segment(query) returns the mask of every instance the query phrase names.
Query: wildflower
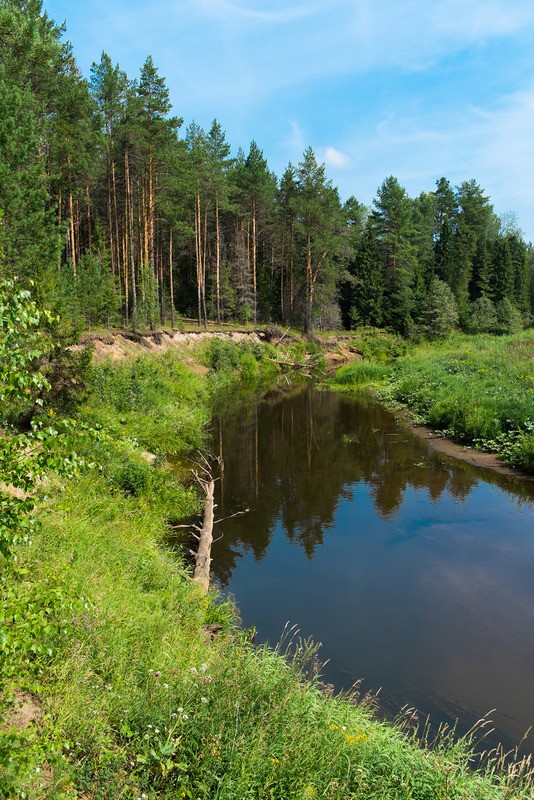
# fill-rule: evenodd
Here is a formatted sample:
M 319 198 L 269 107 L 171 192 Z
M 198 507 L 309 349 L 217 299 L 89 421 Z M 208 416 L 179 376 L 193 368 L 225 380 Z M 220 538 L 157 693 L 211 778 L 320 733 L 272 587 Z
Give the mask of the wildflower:
M 185 720 L 189 719 L 188 718 L 188 715 L 187 714 L 183 714 L 183 715 L 182 719 Z
M 159 734 L 160 730 L 157 728 L 155 728 L 154 731 L 155 734 Z
M 200 698 L 202 703 L 208 703 L 208 698 L 203 696 Z
M 205 673 L 206 672 L 208 667 L 207 663 L 202 663 L 200 668 L 201 672 Z
M 177 709 L 178 713 L 182 713 L 184 711 L 183 707 L 180 707 Z
M 163 686 L 163 688 L 167 690 L 168 688 L 169 690 L 169 684 L 165 683 L 161 685 Z
M 189 671 L 190 671 L 190 673 L 194 675 L 198 674 L 198 669 L 197 671 L 196 667 L 191 667 Z

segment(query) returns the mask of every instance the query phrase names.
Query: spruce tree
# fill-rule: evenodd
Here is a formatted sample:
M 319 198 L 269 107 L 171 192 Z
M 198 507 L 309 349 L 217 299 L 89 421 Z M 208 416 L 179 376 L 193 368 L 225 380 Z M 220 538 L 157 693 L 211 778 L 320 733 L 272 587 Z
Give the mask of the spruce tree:
M 447 179 L 443 177 L 436 182 L 436 189 L 434 193 L 436 203 L 435 208 L 433 243 L 434 261 L 434 273 L 451 287 L 454 279 L 454 261 L 455 257 L 454 238 L 457 230 L 458 210 L 456 196 Z
M 386 278 L 386 288 L 385 323 L 398 332 L 406 335 L 411 331 L 413 324 L 412 312 L 413 308 L 413 283 L 415 264 L 415 252 L 412 240 L 414 234 L 412 204 L 405 191 L 394 177 L 390 176 L 384 180 L 377 193 L 377 198 L 373 201 L 375 208 L 371 216 L 371 223 L 381 251 Z
M 384 320 L 385 272 L 380 250 L 372 226 L 368 224 L 360 241 L 354 262 L 349 267 L 349 271 L 353 279 L 352 284 L 350 309 L 349 314 L 352 325 L 362 325 L 381 326 Z

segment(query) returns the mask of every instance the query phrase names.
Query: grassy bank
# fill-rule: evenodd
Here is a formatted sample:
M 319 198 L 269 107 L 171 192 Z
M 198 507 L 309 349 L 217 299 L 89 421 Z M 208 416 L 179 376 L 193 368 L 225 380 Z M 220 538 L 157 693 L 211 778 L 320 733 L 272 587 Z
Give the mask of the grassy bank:
M 199 510 L 199 499 L 194 489 L 180 484 L 164 456 L 185 457 L 203 442 L 213 399 L 239 385 L 253 393 L 273 372 L 268 350 L 235 346 L 221 351 L 213 344 L 200 358 L 210 371 L 204 376 L 188 368 L 178 353 L 146 357 L 114 366 L 104 364 L 94 368 L 89 394 L 72 429 L 73 443 L 84 462 L 75 478 L 51 478 L 39 506 L 40 527 L 29 546 L 16 548 L 16 560 L 5 561 L 0 583 L 3 598 L 1 652 L 3 688 L 0 703 L 0 795 L 6 797 L 93 800 L 168 798 L 293 800 L 299 798 L 362 799 L 411 798 L 415 800 L 531 797 L 532 788 L 517 773 L 500 771 L 473 772 L 469 768 L 469 747 L 443 738 L 431 749 L 422 748 L 402 727 L 377 721 L 369 705 L 331 696 L 314 677 L 304 678 L 313 663 L 314 647 L 302 642 L 290 647 L 291 657 L 252 645 L 239 627 L 234 608 L 215 594 L 203 598 L 191 581 L 187 564 L 166 547 L 167 525 Z
M 457 334 L 444 341 L 420 344 L 388 365 L 372 357 L 348 366 L 339 371 L 335 380 L 344 388 L 371 384 L 377 388 L 381 397 L 391 403 L 402 404 L 416 413 L 416 419 L 463 443 L 498 454 L 504 461 L 529 473 L 534 474 L 534 330 L 508 336 L 469 335 Z

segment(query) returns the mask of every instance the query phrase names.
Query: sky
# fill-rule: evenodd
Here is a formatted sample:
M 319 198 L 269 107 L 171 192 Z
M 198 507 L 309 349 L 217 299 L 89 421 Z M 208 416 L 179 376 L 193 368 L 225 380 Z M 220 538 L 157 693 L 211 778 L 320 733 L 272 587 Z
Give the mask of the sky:
M 473 177 L 491 198 L 496 213 L 514 219 L 528 241 L 534 241 L 534 0 L 292 0 L 79 0 L 44 0 L 43 7 L 56 22 L 66 22 L 66 34 L 83 75 L 89 78 L 90 66 L 104 50 L 133 79 L 149 54 L 166 80 L 176 115 L 184 118 L 184 127 L 193 120 L 208 129 L 214 117 L 221 123 L 234 152 L 256 140 L 271 168 L 279 177 L 289 161 L 297 165 L 306 147 L 311 146 L 344 200 L 352 195 L 369 206 L 386 176 L 394 175 L 412 198 L 422 191 L 432 191 L 442 175 L 454 186 Z

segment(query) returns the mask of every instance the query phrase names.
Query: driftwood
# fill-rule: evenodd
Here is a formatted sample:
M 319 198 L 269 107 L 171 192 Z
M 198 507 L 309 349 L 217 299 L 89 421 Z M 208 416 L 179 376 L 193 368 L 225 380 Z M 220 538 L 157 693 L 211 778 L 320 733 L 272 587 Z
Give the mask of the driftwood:
M 213 542 L 213 531 L 214 525 L 225 520 L 246 513 L 249 509 L 237 512 L 222 519 L 215 520 L 214 515 L 215 507 L 214 498 L 215 480 L 212 476 L 210 462 L 204 454 L 200 453 L 199 462 L 197 462 L 198 470 L 192 470 L 193 475 L 201 488 L 205 498 L 204 513 L 202 527 L 195 525 L 171 525 L 172 529 L 184 528 L 193 529 L 199 532 L 192 535 L 198 540 L 198 547 L 196 552 L 189 550 L 195 561 L 193 573 L 193 580 L 205 595 L 209 591 L 211 559 L 211 549 Z
M 215 481 L 210 475 L 208 479 L 202 478 L 196 473 L 196 477 L 204 492 L 205 498 L 205 507 L 202 527 L 198 536 L 199 543 L 197 551 L 195 555 L 195 565 L 193 575 L 194 582 L 198 584 L 204 594 L 208 593 L 210 576 L 211 556 L 211 548 L 213 540 L 214 510 L 214 493 Z

